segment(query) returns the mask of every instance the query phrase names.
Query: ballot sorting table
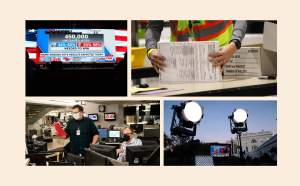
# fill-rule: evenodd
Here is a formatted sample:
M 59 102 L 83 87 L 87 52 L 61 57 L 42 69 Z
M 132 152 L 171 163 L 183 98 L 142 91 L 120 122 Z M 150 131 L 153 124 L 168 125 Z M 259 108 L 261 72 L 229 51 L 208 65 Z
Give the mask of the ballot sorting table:
M 224 76 L 222 81 L 212 82 L 195 82 L 173 83 L 169 83 L 159 82 L 158 79 L 154 80 L 152 79 L 145 82 L 151 87 L 167 88 L 166 90 L 153 93 L 143 94 L 132 94 L 132 96 L 277 96 L 277 79 L 260 79 L 257 77 L 250 77 L 244 76 L 240 77 L 234 76 Z

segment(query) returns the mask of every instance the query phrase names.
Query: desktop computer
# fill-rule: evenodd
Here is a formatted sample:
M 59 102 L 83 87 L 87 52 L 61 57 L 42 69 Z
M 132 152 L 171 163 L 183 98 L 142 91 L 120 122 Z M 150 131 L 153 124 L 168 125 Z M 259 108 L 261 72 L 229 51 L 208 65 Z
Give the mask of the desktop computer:
M 130 128 L 134 130 L 134 132 L 138 134 L 142 132 L 143 132 L 144 128 L 143 130 L 144 127 L 143 126 L 145 125 L 141 124 L 132 124 L 131 123 Z
M 66 153 L 65 160 L 68 162 L 73 164 L 74 165 L 84 165 L 84 157 L 70 153 Z
M 130 146 L 126 147 L 126 160 L 129 164 L 130 165 L 145 165 L 149 164 L 156 165 L 160 165 L 156 163 L 159 162 L 159 145 L 144 145 L 142 146 Z M 152 162 L 157 162 L 155 163 Z
M 108 133 L 108 142 L 120 142 L 121 140 L 121 131 L 117 130 L 109 130 Z
M 101 141 L 105 141 L 108 137 L 108 129 L 101 128 L 103 129 L 98 129 L 99 136 L 101 140 Z
M 92 145 L 91 144 L 90 149 L 96 152 L 109 157 L 112 158 L 116 159 L 117 158 L 116 149 L 117 147 L 116 146 L 102 145 Z
M 106 161 L 106 165 L 111 166 L 128 166 L 129 165 L 128 162 L 124 162 L 108 157 L 107 157 Z
M 96 152 L 86 148 L 85 151 L 86 151 L 84 159 L 85 161 L 85 165 L 89 166 L 100 165 L 106 165 L 106 157 Z
M 144 128 L 144 137 L 155 137 L 159 138 L 160 136 L 160 129 L 158 128 Z

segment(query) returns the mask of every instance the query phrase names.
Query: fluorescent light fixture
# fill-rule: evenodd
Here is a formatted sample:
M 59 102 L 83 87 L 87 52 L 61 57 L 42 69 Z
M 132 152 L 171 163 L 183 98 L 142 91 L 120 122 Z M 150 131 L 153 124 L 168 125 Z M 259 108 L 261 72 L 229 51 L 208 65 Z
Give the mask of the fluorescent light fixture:
M 248 116 L 247 112 L 243 109 L 237 108 L 239 109 L 236 109 L 233 113 L 233 118 L 234 122 L 239 123 L 244 123 L 246 121 Z
M 38 99 L 40 98 L 31 99 L 33 98 L 29 98 L 27 99 L 26 100 L 27 103 L 36 104 L 50 105 L 55 106 L 64 106 L 68 107 L 78 104 L 80 104 L 80 102 L 75 100 L 67 100 L 69 99 L 61 100 L 46 100 L 43 98 Z
M 184 109 L 182 111 L 182 115 L 184 120 L 189 121 L 196 123 L 199 122 L 202 117 L 203 112 L 201 107 L 198 103 L 194 102 L 187 102 L 185 105 Z

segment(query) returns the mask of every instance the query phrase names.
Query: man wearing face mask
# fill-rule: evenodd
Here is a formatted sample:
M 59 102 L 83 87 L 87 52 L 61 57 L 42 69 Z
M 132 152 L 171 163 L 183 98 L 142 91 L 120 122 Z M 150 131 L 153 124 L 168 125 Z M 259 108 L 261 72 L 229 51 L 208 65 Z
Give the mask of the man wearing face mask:
M 117 160 L 122 161 L 126 161 L 126 147 L 129 146 L 140 146 L 142 145 L 142 141 L 141 140 L 136 138 L 134 134 L 132 129 L 128 127 L 128 128 L 123 129 L 123 138 L 124 142 L 122 143 L 120 148 L 116 150 L 117 152 L 118 157 Z
M 78 155 L 83 155 L 84 153 L 84 148 L 88 148 L 91 144 L 96 144 L 97 141 L 99 136 L 98 131 L 95 125 L 92 120 L 88 118 L 83 116 L 83 107 L 80 105 L 76 105 L 72 107 L 73 119 L 69 120 L 69 121 L 66 128 L 65 127 L 65 131 L 70 138 L 70 149 L 71 153 Z

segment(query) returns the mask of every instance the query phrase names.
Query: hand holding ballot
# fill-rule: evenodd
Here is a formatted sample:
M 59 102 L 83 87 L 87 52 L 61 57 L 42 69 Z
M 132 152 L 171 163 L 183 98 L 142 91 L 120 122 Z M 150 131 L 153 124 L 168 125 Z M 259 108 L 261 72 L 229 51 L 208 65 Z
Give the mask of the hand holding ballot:
M 159 53 L 165 56 L 165 65 L 164 71 L 160 71 L 159 76 L 160 81 L 165 82 L 189 82 L 212 81 L 218 81 L 222 79 L 222 76 L 220 67 L 215 66 L 209 61 L 208 56 L 211 53 L 217 53 L 219 50 L 219 43 L 215 41 L 203 41 L 199 42 L 193 41 L 195 42 L 158 42 L 158 49 Z
M 148 52 L 148 57 L 150 60 L 152 65 L 157 73 L 159 73 L 159 70 L 164 71 L 164 69 L 166 66 L 165 59 L 167 59 L 163 56 L 159 54 L 157 49 L 150 49 Z
M 219 66 L 223 67 L 226 63 L 228 63 L 230 59 L 231 59 L 233 55 L 237 50 L 236 46 L 235 44 L 231 42 L 231 43 L 221 48 L 220 49 L 218 52 L 210 53 L 209 55 L 209 59 L 213 64 L 213 66 Z
M 234 43 L 231 43 L 221 48 L 220 49 L 218 52 L 209 53 L 208 58 L 210 62 L 212 62 L 214 67 L 220 66 L 222 67 L 227 63 L 228 63 L 231 58 L 233 55 L 237 50 L 237 49 Z M 167 65 L 165 56 L 159 54 L 157 49 L 150 49 L 148 53 L 148 56 L 154 69 L 159 73 L 159 70 L 164 71 L 164 70 Z

